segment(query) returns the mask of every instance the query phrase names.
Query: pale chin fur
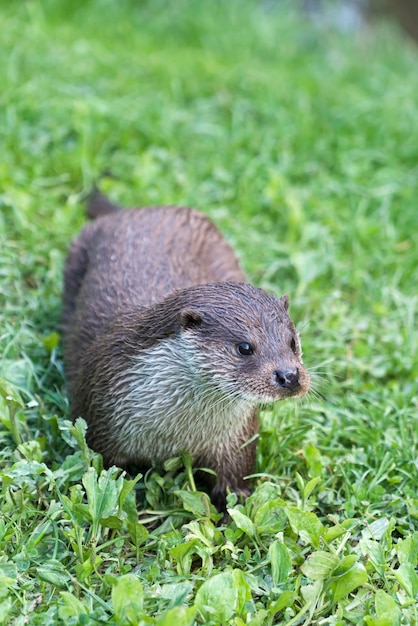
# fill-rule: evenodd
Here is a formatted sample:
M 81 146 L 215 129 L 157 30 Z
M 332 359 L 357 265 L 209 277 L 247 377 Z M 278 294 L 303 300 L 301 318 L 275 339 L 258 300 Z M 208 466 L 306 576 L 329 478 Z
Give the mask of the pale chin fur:
M 213 376 L 205 372 L 205 360 L 198 358 L 195 347 L 180 335 L 160 342 L 152 348 L 143 351 L 132 359 L 132 367 L 122 376 L 118 376 L 117 383 L 113 385 L 111 428 L 117 428 L 119 442 L 124 442 L 118 453 L 130 462 L 148 462 L 152 460 L 163 460 L 187 449 L 192 455 L 199 456 L 209 450 L 218 455 L 226 444 L 224 433 L 228 433 L 228 440 L 238 437 L 253 414 L 254 408 L 263 400 L 222 388 L 222 384 L 216 386 Z M 144 440 L 148 444 L 144 450 Z

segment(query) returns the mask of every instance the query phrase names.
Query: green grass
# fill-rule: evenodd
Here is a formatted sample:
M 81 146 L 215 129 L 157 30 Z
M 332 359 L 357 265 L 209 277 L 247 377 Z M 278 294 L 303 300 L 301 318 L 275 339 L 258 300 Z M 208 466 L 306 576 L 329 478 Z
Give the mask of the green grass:
M 418 368 L 417 345 L 418 226 L 418 51 L 393 28 L 379 26 L 347 36 L 249 1 L 78 1 L 30 0 L 1 3 L 0 92 L 0 390 L 0 624 L 72 624 L 241 625 L 295 624 L 378 626 L 418 624 Z M 220 527 L 206 495 L 194 491 L 189 461 L 168 463 L 165 473 L 151 472 L 136 482 L 113 470 L 102 472 L 100 458 L 85 447 L 82 424 L 69 424 L 60 346 L 57 339 L 63 261 L 70 240 L 84 223 L 83 196 L 97 180 L 114 200 L 124 204 L 181 203 L 198 207 L 213 218 L 237 250 L 251 281 L 271 291 L 290 294 L 292 316 L 301 330 L 306 362 L 317 375 L 317 393 L 301 404 L 284 403 L 264 412 L 258 451 L 256 489 L 244 507 L 231 497 L 231 521 Z

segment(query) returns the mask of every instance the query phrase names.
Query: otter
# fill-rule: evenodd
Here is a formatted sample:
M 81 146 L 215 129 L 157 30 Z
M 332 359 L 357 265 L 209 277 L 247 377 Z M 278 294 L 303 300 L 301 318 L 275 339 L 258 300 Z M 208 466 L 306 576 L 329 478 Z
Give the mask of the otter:
M 162 206 L 123 210 L 96 191 L 89 203 L 88 214 L 93 220 L 71 244 L 65 266 L 62 325 L 65 369 L 73 421 L 80 416 L 87 421 L 87 441 L 90 447 L 101 454 L 105 466 L 117 465 L 122 468 L 148 467 L 154 462 L 162 462 L 184 450 L 191 454 L 197 467 L 213 469 L 217 479 L 210 477 L 211 498 L 218 510 L 225 511 L 228 490 L 246 498 L 250 491 L 245 477 L 254 472 L 259 406 L 287 398 L 303 396 L 309 389 L 309 375 L 303 364 L 301 346 L 295 327 L 288 314 L 288 296 L 277 298 L 247 282 L 233 250 L 210 220 L 195 209 L 176 206 Z

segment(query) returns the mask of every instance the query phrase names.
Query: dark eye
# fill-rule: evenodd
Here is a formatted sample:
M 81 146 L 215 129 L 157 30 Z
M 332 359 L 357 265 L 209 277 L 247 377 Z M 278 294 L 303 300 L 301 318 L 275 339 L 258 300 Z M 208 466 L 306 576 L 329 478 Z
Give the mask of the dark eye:
M 296 342 L 294 338 L 292 337 L 290 344 L 291 350 L 292 350 L 295 355 L 297 351 L 297 349 Z
M 250 343 L 245 342 L 240 342 L 237 347 L 239 354 L 246 356 L 253 354 L 254 350 Z

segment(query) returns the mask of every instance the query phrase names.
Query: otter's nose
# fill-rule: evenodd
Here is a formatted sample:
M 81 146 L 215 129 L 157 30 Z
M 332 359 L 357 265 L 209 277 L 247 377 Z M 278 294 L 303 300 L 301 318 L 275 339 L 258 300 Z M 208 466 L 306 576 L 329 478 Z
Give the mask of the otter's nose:
M 276 370 L 274 373 L 275 378 L 277 383 L 280 387 L 289 389 L 293 391 L 299 384 L 299 372 L 297 368 L 288 368 L 284 370 Z

